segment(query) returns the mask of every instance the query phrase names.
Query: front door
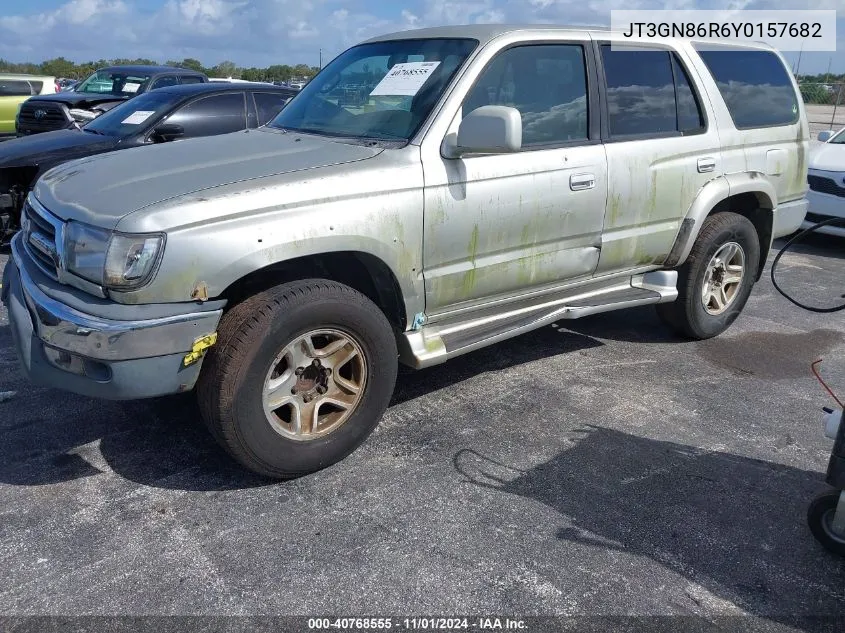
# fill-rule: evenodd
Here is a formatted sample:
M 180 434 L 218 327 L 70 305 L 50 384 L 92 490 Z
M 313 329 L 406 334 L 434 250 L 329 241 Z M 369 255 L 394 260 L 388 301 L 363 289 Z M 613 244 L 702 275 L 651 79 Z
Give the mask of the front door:
M 424 269 L 427 317 L 434 322 L 445 313 L 498 300 L 508 301 L 536 290 L 558 286 L 563 282 L 590 277 L 598 265 L 607 189 L 605 153 L 590 113 L 592 73 L 587 73 L 587 48 L 583 41 L 565 41 L 505 47 L 490 59 L 462 100 L 448 133 L 456 133 L 462 116 L 483 105 L 503 105 L 516 108 L 522 116 L 523 135 L 521 152 L 495 155 L 466 155 L 458 159 L 443 158 L 438 147 L 423 147 L 425 187 Z

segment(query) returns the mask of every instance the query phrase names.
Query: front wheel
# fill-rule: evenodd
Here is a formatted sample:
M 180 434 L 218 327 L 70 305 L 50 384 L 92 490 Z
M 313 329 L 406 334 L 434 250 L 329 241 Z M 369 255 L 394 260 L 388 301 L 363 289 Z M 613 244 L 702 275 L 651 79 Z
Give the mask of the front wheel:
M 221 321 L 217 345 L 209 351 L 198 385 L 198 398 L 203 417 L 214 436 L 238 462 L 257 473 L 274 478 L 289 478 L 319 470 L 341 460 L 359 446 L 376 427 L 388 404 L 393 391 L 398 365 L 398 355 L 392 328 L 382 312 L 367 297 L 349 287 L 329 281 L 309 280 L 284 284 L 250 298 L 226 313 Z
M 818 496 L 809 506 L 807 519 L 812 534 L 827 550 L 845 557 L 845 533 L 837 533 L 833 528 L 833 522 L 841 492 L 835 491 Z
M 760 246 L 758 234 L 753 224 L 746 217 L 730 212 L 720 212 L 707 218 L 685 264 L 678 269 L 678 297 L 675 302 L 657 305 L 657 311 L 662 320 L 682 335 L 695 339 L 705 339 L 717 336 L 729 328 L 742 311 L 752 291 L 760 261 Z

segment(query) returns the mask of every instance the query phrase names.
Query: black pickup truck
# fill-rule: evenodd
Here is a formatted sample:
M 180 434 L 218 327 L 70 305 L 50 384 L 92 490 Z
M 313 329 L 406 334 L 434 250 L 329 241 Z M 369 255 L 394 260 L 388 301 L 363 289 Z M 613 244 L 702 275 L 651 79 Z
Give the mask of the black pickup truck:
M 133 65 L 109 67 L 98 70 L 70 91 L 32 97 L 23 103 L 16 119 L 16 132 L 18 137 L 56 130 L 77 128 L 123 102 L 152 90 L 178 85 L 208 83 L 208 78 L 203 74 L 187 69 L 164 66 L 152 66 Z

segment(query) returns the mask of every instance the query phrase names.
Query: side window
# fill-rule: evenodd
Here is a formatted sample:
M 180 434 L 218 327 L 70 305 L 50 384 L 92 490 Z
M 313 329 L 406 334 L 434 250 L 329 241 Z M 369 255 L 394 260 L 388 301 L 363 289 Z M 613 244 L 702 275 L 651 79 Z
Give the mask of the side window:
M 588 139 L 587 83 L 584 49 L 578 44 L 520 46 L 505 50 L 492 60 L 468 95 L 463 105 L 463 116 L 484 105 L 501 105 L 517 108 L 522 117 L 524 147 L 540 146 Z
M 258 125 L 262 126 L 274 118 L 291 98 L 291 96 L 280 92 L 271 93 L 259 92 L 253 93 L 258 114 Z
M 167 75 L 158 78 L 154 81 L 150 89 L 152 90 L 171 86 L 178 85 L 178 77 L 171 75 Z
M 23 80 L 12 80 L 0 78 L 0 96 L 30 96 L 39 92 L 33 92 L 33 87 L 30 82 Z
M 702 130 L 705 126 L 704 117 L 687 73 L 673 53 L 672 58 L 673 73 L 675 80 L 677 107 L 678 127 L 679 131 L 686 133 Z
M 601 46 L 607 96 L 608 122 L 610 137 L 649 135 L 659 136 L 678 132 L 687 134 L 701 131 L 705 128 L 704 116 L 688 75 L 674 53 L 664 50 L 631 49 L 613 48 L 609 45 Z
M 677 131 L 677 118 L 671 60 L 669 51 L 649 50 L 612 49 L 610 45 L 602 45 L 602 56 L 606 84 L 609 131 L 611 136 L 644 135 L 652 134 L 658 135 Z
M 236 92 L 205 97 L 189 103 L 178 110 L 165 121 L 165 122 L 180 125 L 184 130 L 184 138 L 207 136 L 239 131 L 246 129 L 245 96 L 243 92 Z
M 789 75 L 777 54 L 763 50 L 738 50 L 698 50 L 699 54 L 713 77 L 737 128 L 742 129 L 794 124 L 798 119 L 799 111 L 797 96 Z
M 184 75 L 180 77 L 180 81 L 182 85 L 203 83 L 202 77 L 194 75 Z

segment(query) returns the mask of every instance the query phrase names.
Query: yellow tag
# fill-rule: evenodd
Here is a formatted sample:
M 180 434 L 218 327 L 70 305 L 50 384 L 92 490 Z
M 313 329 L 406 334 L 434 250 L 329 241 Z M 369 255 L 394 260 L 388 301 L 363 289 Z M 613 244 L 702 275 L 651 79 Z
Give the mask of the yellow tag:
M 207 349 L 214 345 L 217 340 L 217 333 L 216 332 L 207 336 L 197 339 L 194 343 L 191 351 L 184 357 L 183 362 L 184 366 L 189 366 L 195 363 L 203 357 Z

